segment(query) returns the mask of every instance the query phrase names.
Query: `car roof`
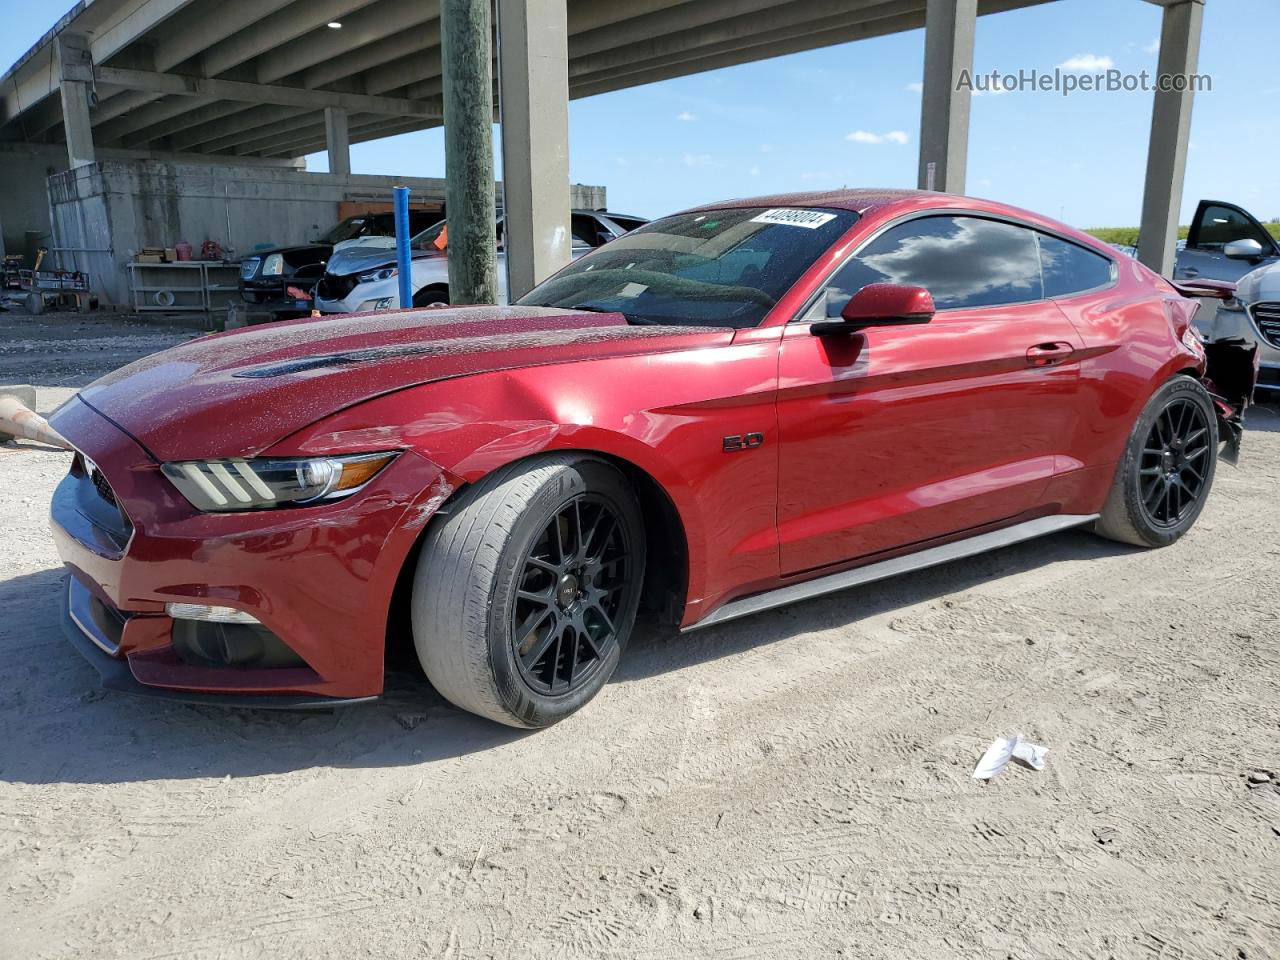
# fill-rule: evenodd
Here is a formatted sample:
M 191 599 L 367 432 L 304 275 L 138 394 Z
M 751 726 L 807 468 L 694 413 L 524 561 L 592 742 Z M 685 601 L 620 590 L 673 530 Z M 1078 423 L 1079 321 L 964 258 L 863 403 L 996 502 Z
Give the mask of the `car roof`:
M 950 210 L 984 213 L 1020 221 L 1070 238 L 1076 242 L 1105 254 L 1112 251 L 1109 245 L 1075 228 L 1031 211 L 995 201 L 968 196 L 923 190 L 888 188 L 862 188 L 780 194 L 729 200 L 691 208 L 685 213 L 747 207 L 822 207 L 854 211 L 863 216 L 893 216 L 919 211 Z
M 704 205 L 690 209 L 695 210 L 723 209 L 748 206 L 781 207 L 823 207 L 851 210 L 860 213 L 866 213 L 876 208 L 924 197 L 944 197 L 949 195 L 917 190 L 885 188 L 864 188 L 788 193 L 736 199 Z

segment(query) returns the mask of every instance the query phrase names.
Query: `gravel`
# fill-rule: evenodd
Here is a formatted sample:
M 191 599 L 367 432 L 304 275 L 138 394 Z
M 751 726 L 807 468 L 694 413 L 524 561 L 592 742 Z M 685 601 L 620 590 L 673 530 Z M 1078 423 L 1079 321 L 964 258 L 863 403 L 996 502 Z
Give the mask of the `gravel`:
M 1241 788 L 1242 775 L 1280 769 L 1280 412 L 1252 410 L 1239 468 L 1223 466 L 1200 524 L 1175 547 L 1144 552 L 1073 532 L 684 636 L 642 629 L 604 693 L 582 713 L 536 735 L 503 728 L 452 709 L 411 670 L 391 674 L 385 699 L 328 715 L 196 708 L 106 693 L 57 629 L 58 563 L 45 526 L 50 491 L 67 468 L 67 455 L 26 443 L 0 448 L 0 951 L 12 958 L 500 957 L 667 958 L 1280 957 L 1280 792 Z M 110 367 L 191 335 L 96 317 L 0 318 L 0 382 L 35 382 L 44 412 Z M 992 737 L 1015 730 L 1051 749 L 1044 772 L 1013 766 L 987 786 L 968 776 Z

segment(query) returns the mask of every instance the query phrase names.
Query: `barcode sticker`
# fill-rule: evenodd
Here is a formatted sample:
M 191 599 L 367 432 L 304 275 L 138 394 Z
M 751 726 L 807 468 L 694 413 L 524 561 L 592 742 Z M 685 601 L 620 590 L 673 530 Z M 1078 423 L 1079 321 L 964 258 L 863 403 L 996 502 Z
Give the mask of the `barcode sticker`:
M 794 226 L 809 229 L 816 229 L 835 219 L 835 214 L 810 210 L 779 208 L 773 208 L 766 211 L 752 218 L 751 222 Z

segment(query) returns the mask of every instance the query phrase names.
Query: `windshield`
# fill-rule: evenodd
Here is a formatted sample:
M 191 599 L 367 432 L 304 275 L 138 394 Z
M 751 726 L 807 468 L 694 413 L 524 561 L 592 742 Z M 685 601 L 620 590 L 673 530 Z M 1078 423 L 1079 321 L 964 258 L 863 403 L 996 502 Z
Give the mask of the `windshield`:
M 646 224 L 571 264 L 517 302 L 523 305 L 584 309 L 622 313 L 632 323 L 738 327 L 754 327 L 815 259 L 856 222 L 858 214 L 846 210 L 754 207 L 682 214 Z
M 411 237 L 410 244 L 412 249 L 422 251 L 446 251 L 448 246 L 447 221 L 443 220 Z M 503 224 L 501 218 L 496 223 L 495 234 L 497 242 L 501 248 Z
M 351 217 L 341 222 L 319 238 L 318 242 L 323 243 L 334 244 L 363 235 L 368 221 L 366 217 Z

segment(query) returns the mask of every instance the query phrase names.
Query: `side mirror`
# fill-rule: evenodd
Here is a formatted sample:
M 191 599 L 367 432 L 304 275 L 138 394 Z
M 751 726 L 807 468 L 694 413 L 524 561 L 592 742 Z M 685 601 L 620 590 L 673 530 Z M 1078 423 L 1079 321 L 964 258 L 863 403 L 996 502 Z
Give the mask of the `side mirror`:
M 864 286 L 849 301 L 842 310 L 840 319 L 813 323 L 809 331 L 816 336 L 847 334 L 872 326 L 894 326 L 926 324 L 934 317 L 935 307 L 931 294 L 924 287 L 890 283 L 877 283 Z
M 1250 260 L 1261 259 L 1264 255 L 1263 247 L 1257 240 L 1249 238 L 1236 240 L 1226 243 L 1223 249 L 1223 253 L 1227 258 Z

